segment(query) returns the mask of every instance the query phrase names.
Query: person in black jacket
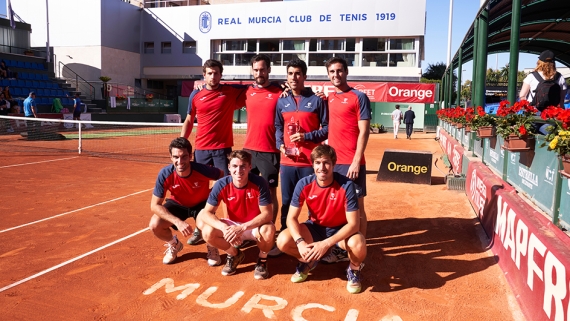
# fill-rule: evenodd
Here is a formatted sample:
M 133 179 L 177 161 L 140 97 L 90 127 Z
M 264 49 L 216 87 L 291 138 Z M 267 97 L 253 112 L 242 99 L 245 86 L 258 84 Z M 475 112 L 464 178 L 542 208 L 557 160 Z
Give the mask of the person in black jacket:
M 412 111 L 412 106 L 408 106 L 408 110 L 405 112 L 404 117 L 404 122 L 406 126 L 406 130 L 407 138 L 411 140 L 411 136 L 413 131 L 413 127 L 415 116 L 415 114 L 413 110 Z

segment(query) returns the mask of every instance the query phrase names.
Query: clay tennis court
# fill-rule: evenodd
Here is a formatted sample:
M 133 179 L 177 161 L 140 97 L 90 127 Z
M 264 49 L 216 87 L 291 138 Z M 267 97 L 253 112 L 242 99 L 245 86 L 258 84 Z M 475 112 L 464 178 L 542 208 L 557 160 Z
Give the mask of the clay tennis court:
M 369 220 L 367 240 L 368 254 L 363 271 L 363 293 L 352 295 L 346 291 L 345 263 L 318 266 L 304 283 L 294 285 L 289 279 L 295 268 L 295 260 L 285 255 L 269 260 L 270 279 L 254 280 L 253 271 L 258 251 L 254 246 L 245 249 L 246 257 L 235 275 L 225 277 L 220 274 L 221 267 L 207 267 L 205 244 L 185 247 L 173 265 L 162 265 L 163 243 L 152 236 L 147 227 L 150 216 L 150 199 L 157 173 L 164 164 L 103 158 L 68 152 L 34 151 L 33 144 L 13 152 L 0 148 L 0 176 L 2 180 L 0 235 L 0 314 L 4 320 L 261 320 L 269 318 L 277 320 L 524 320 L 515 299 L 494 257 L 486 248 L 486 238 L 463 192 L 448 191 L 442 180 L 443 174 L 434 169 L 434 186 L 375 182 L 376 174 L 385 148 L 431 151 L 437 159 L 442 154 L 433 134 L 414 134 L 413 140 L 393 140 L 390 134 L 371 135 L 366 154 L 368 194 L 366 203 Z M 241 147 L 243 137 L 236 135 L 236 148 Z M 6 145 L 10 137 L 0 137 Z M 163 152 L 168 153 L 166 142 Z

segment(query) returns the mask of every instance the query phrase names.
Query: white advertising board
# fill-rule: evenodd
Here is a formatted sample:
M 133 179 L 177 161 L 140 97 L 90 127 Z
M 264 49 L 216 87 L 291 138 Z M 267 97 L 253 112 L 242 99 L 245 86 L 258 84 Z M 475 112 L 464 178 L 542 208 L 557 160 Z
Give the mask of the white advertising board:
M 236 4 L 149 9 L 179 34 L 189 34 L 192 38 L 227 39 L 270 38 L 341 37 L 386 37 L 423 36 L 425 29 L 425 14 L 426 0 L 403 0 L 393 1 L 359 0 L 350 1 L 342 0 L 333 0 L 329 1 L 294 1 Z

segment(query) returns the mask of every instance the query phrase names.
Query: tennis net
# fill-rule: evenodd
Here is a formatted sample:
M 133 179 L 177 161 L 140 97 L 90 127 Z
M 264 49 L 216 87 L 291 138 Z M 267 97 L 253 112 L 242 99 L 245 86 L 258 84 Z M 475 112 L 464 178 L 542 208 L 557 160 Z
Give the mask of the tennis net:
M 41 118 L 31 118 L 4 116 L 0 116 L 0 150 L 8 152 L 45 153 L 66 153 L 149 162 L 162 163 L 169 162 L 168 155 L 168 146 L 173 139 L 179 136 L 182 124 L 178 123 L 109 122 L 99 121 L 83 121 Z M 244 125 L 234 124 L 234 138 L 236 145 L 243 142 L 246 130 Z M 189 138 L 192 143 L 194 139 L 194 133 Z

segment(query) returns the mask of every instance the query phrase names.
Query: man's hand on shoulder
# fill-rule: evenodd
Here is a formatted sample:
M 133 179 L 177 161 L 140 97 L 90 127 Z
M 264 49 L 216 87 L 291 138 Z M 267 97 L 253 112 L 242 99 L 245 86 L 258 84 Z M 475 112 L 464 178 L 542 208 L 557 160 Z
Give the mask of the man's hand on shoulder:
M 323 100 L 327 100 L 327 96 L 322 92 L 321 91 L 317 91 L 316 93 L 315 91 L 315 95 Z

